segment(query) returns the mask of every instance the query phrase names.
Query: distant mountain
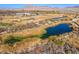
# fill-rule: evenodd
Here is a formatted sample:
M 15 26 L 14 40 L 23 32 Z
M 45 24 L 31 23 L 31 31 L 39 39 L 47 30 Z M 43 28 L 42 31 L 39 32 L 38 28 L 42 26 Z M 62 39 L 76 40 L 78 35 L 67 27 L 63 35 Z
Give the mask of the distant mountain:
M 8 8 L 10 9 L 6 8 L 8 9 L 3 8 L 5 9 L 1 9 L 0 10 L 2 10 L 1 12 L 3 11 L 4 12 L 3 10 L 11 10 L 9 12 L 11 11 L 22 12 L 28 11 L 35 10 L 48 11 L 57 11 L 61 13 L 79 13 L 79 6 L 73 6 L 61 8 L 55 7 L 42 6 L 37 6 L 30 5 L 26 6 L 24 8 L 20 8 L 16 9 L 17 8 L 13 9 Z
M 71 7 L 65 7 L 68 8 L 79 8 L 79 6 L 73 6 Z
M 29 6 L 23 9 L 26 10 L 47 10 L 45 11 L 57 10 L 59 8 L 55 8 L 54 6 L 54 8 L 46 6 Z

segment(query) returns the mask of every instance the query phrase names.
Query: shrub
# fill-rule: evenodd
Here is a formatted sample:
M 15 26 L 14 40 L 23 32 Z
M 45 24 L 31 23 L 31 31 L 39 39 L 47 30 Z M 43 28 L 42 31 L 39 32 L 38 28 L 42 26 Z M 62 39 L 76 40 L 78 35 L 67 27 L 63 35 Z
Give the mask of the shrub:
M 54 43 L 60 46 L 63 46 L 65 43 L 66 42 L 60 41 L 54 41 Z
M 1 23 L 0 21 L 0 26 L 11 26 L 13 24 L 5 23 Z
M 48 39 L 49 41 L 53 41 L 58 37 L 56 36 L 49 36 Z
M 5 39 L 4 43 L 7 44 L 12 45 L 16 43 L 17 42 L 21 41 L 24 37 L 20 36 L 9 36 Z

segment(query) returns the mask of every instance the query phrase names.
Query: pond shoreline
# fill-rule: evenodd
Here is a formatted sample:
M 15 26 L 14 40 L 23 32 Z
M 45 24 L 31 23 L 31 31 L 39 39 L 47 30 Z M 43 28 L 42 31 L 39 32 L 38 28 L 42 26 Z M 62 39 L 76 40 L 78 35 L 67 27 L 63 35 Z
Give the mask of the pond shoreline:
M 46 33 L 42 35 L 41 39 L 42 38 L 47 38 L 52 35 L 54 36 L 55 35 L 59 35 L 65 33 L 73 31 L 72 30 L 69 26 L 68 24 L 64 23 L 60 24 L 59 24 L 55 26 L 49 27 L 45 29 L 46 31 Z

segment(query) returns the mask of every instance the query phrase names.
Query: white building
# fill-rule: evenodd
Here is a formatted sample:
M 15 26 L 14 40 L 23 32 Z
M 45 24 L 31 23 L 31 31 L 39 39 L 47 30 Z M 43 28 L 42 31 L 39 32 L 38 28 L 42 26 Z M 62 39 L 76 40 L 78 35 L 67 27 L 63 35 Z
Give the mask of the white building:
M 17 16 L 23 16 L 24 14 L 24 16 L 28 15 L 32 15 L 30 13 L 26 13 L 25 12 L 21 13 L 16 13 Z

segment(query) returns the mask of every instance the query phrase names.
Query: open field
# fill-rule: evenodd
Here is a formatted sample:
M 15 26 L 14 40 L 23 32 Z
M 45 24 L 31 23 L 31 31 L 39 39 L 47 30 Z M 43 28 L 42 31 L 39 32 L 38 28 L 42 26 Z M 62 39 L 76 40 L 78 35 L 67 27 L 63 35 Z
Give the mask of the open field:
M 0 53 L 14 53 L 18 54 L 19 53 L 56 53 L 54 54 L 61 53 L 79 53 L 79 40 L 78 42 L 79 36 L 78 37 L 79 33 L 79 13 L 74 12 L 74 13 L 68 11 L 66 12 L 65 10 L 61 12 L 60 10 L 58 11 L 59 10 L 55 11 L 41 11 L 35 10 L 31 11 L 30 9 L 30 11 L 20 10 L 0 10 Z M 63 24 L 61 23 L 68 24 L 70 28 L 72 28 L 73 31 L 71 32 L 66 33 L 58 35 L 52 36 L 54 35 L 47 37 L 49 38 L 46 38 L 44 39 L 40 37 L 44 36 L 42 35 L 46 33 L 46 30 L 47 28 L 56 26 L 60 24 Z M 61 29 L 60 31 L 62 31 Z

